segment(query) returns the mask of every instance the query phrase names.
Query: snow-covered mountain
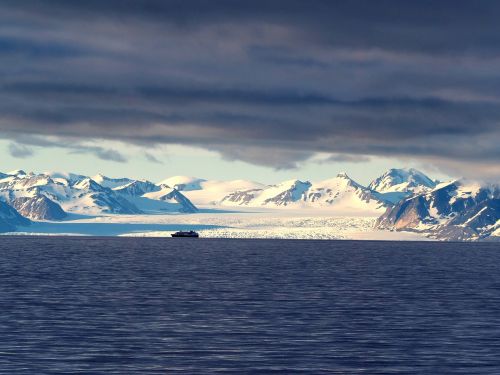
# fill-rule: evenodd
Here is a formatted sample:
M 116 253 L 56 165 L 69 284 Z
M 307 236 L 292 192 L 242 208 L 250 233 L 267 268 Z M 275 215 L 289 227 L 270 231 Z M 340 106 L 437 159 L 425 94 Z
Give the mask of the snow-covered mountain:
M 0 174 L 0 231 L 12 231 L 17 226 L 28 225 L 30 220 L 39 221 L 63 220 L 71 214 L 96 215 L 125 214 L 198 213 L 198 207 L 211 208 L 210 212 L 225 211 L 241 211 L 244 206 L 252 211 L 277 210 L 292 212 L 303 210 L 309 215 L 316 211 L 321 215 L 342 216 L 379 216 L 376 227 L 383 229 L 419 232 L 435 239 L 460 240 L 500 239 L 500 189 L 498 185 L 488 185 L 459 180 L 437 185 L 434 181 L 415 169 L 391 169 L 375 180 L 367 187 L 356 182 L 345 173 L 340 173 L 335 177 L 318 182 L 294 179 L 271 185 L 267 185 L 247 180 L 217 181 L 194 177 L 178 176 L 168 178 L 159 183 L 128 178 L 112 178 L 99 174 L 92 177 L 71 173 L 49 172 L 37 174 L 18 170 Z
M 137 207 L 112 190 L 101 185 L 89 177 L 85 177 L 79 180 L 67 180 L 62 178 L 54 179 L 48 176 L 43 175 L 29 175 L 14 182 L 18 185 L 24 185 L 25 190 L 17 193 L 23 196 L 44 196 L 60 205 L 64 211 L 68 212 L 91 215 L 106 213 L 109 214 L 137 214 L 142 212 Z
M 241 191 L 237 191 L 229 194 L 221 200 L 221 204 L 231 206 L 238 205 L 242 205 L 254 207 L 265 206 L 284 207 L 289 206 L 302 201 L 303 195 L 312 184 L 308 181 L 303 182 L 299 180 L 293 179 L 277 184 L 258 189 L 252 189 Z
M 473 240 L 482 239 L 494 235 L 500 227 L 500 187 L 496 185 L 484 185 L 463 180 L 458 180 L 451 182 L 439 184 L 433 190 L 421 193 L 398 202 L 394 207 L 390 208 L 378 219 L 377 224 L 378 228 L 401 230 L 410 230 L 424 233 L 433 238 L 445 240 Z
M 423 173 L 415 169 L 412 168 L 408 169 L 391 169 L 387 171 L 379 177 L 373 180 L 368 187 L 372 190 L 384 194 L 384 198 L 394 203 L 395 203 L 408 196 L 430 190 L 436 186 L 436 182 L 431 179 Z
M 18 226 L 28 226 L 31 222 L 26 218 L 20 215 L 15 208 L 0 200 L 0 232 L 8 232 L 15 231 Z
M 166 185 L 158 185 L 146 180 L 133 180 L 123 185 L 114 187 L 112 190 L 140 209 L 144 213 L 172 212 L 191 213 L 196 212 L 198 209 L 192 202 L 176 189 Z M 112 179 L 102 176 L 108 181 L 125 181 L 125 178 L 119 179 Z
M 237 205 L 241 206 L 256 207 L 326 209 L 330 209 L 335 213 L 360 213 L 381 214 L 390 203 L 385 200 L 382 195 L 358 184 L 345 173 L 340 173 L 334 178 L 316 183 L 312 183 L 308 181 L 292 180 L 263 188 L 232 192 L 222 199 L 221 204 L 231 206 Z
M 87 177 L 86 178 L 66 187 L 64 196 L 53 196 L 62 206 L 67 211 L 92 215 L 105 213 L 110 214 L 139 214 L 143 212 L 132 203 L 119 194 L 110 189 L 99 184 L 91 178 Z
M 43 195 L 31 197 L 21 197 L 15 198 L 12 202 L 12 206 L 23 216 L 35 220 L 63 220 L 67 215 L 60 205 L 49 199 Z
M 100 185 L 104 187 L 110 188 L 114 188 L 126 185 L 134 181 L 133 179 L 125 178 L 110 178 L 101 174 L 98 174 L 90 178 L 96 182 Z
M 19 176 L 26 175 L 26 172 L 24 170 L 20 169 L 16 170 L 14 170 L 6 173 L 7 175 L 12 176 Z
M 6 178 L 0 179 L 0 199 L 9 204 L 17 208 L 23 216 L 34 219 L 55 220 L 61 219 L 64 215 L 60 212 L 64 212 L 58 203 L 41 193 L 44 186 L 49 186 L 55 183 L 48 175 L 42 175 L 26 174 L 24 173 L 8 174 Z
M 158 186 L 148 181 L 136 181 L 121 187 L 114 188 L 114 191 L 121 195 L 128 201 L 132 203 L 144 213 L 148 214 L 155 213 L 170 212 L 189 213 L 193 213 L 198 211 L 197 207 L 187 198 L 180 192 L 165 185 Z
M 176 211 L 186 213 L 192 213 L 198 211 L 197 207 L 184 195 L 176 189 L 170 187 L 166 185 L 161 185 L 159 190 L 157 190 L 144 194 L 143 197 L 150 200 L 162 202 L 165 205 L 170 205 L 174 206 Z
M 239 191 L 244 191 L 254 189 L 261 189 L 267 186 L 260 183 L 242 179 L 226 181 L 211 180 L 207 180 L 195 177 L 179 176 L 175 176 L 162 181 L 157 185 L 165 185 L 174 188 L 179 191 L 197 206 L 210 206 L 219 205 L 222 200 L 229 194 Z
M 186 192 L 186 191 L 201 190 L 203 189 L 202 184 L 206 182 L 207 180 L 195 177 L 187 176 L 173 176 L 159 182 L 158 185 L 164 185 L 177 189 L 175 190 Z
M 114 187 L 113 190 L 118 193 L 133 196 L 142 196 L 147 193 L 154 192 L 158 191 L 162 189 L 161 187 L 149 181 L 145 180 L 137 180 L 125 184 L 120 186 Z
M 385 210 L 390 204 L 382 195 L 370 189 L 363 186 L 352 179 L 345 173 L 340 173 L 334 178 L 323 181 L 312 185 L 307 194 L 306 200 L 313 205 L 326 206 L 342 212 L 370 212 L 379 214 Z
M 41 174 L 51 177 L 54 181 L 57 181 L 63 183 L 68 183 L 73 184 L 86 178 L 87 176 L 82 175 L 78 174 L 64 172 L 60 172 L 48 171 Z
M 118 179 L 112 179 L 102 175 L 98 175 L 98 179 L 104 184 L 110 186 L 116 186 L 112 189 L 100 184 L 90 177 L 74 174 L 64 174 L 58 173 L 42 174 L 26 173 L 22 171 L 13 171 L 0 180 L 0 199 L 16 208 L 26 217 L 36 220 L 62 220 L 68 212 L 88 215 L 109 214 L 138 214 L 146 212 L 193 212 L 197 209 L 190 201 L 179 193 L 168 188 L 169 198 L 159 199 L 153 203 L 154 198 L 142 197 L 144 195 L 151 192 L 161 191 L 164 187 L 155 185 L 148 181 L 137 181 L 126 178 Z

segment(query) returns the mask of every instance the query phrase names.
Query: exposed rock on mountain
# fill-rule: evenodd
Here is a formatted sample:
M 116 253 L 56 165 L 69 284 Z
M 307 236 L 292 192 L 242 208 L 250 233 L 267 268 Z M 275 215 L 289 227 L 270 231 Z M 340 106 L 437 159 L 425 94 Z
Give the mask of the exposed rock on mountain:
M 436 183 L 423 173 L 415 169 L 412 168 L 408 169 L 390 169 L 381 176 L 371 182 L 369 186 L 370 189 L 381 193 L 390 192 L 405 192 L 413 189 L 423 187 L 432 188 L 436 187 Z
M 263 209 L 302 210 L 322 210 L 320 215 L 343 216 L 379 216 L 377 227 L 383 229 L 419 232 L 435 239 L 452 240 L 500 240 L 500 188 L 496 185 L 486 185 L 459 180 L 438 185 L 424 174 L 413 169 L 392 169 L 373 181 L 368 188 L 351 179 L 345 172 L 333 178 L 314 183 L 295 179 L 272 185 L 266 185 L 246 180 L 214 181 L 191 177 L 176 176 L 166 180 L 170 184 L 157 184 L 144 180 L 133 180 L 126 178 L 111 178 L 101 175 L 94 176 L 98 180 L 78 174 L 51 172 L 39 174 L 30 173 L 20 170 L 0 174 L 0 231 L 10 231 L 21 225 L 27 225 L 31 220 L 62 220 L 70 213 L 89 215 L 121 214 L 193 213 L 198 211 L 196 204 L 227 210 L 228 207 Z
M 303 195 L 311 185 L 309 181 L 304 182 L 299 180 L 289 180 L 279 184 L 260 189 L 253 189 L 233 192 L 222 199 L 221 203 L 228 205 L 244 205 L 256 207 L 261 206 L 266 206 L 285 207 L 301 201 L 303 200 Z
M 193 213 L 198 211 L 197 207 L 187 198 L 181 193 L 175 189 L 172 188 L 165 185 L 162 185 L 160 190 L 144 194 L 142 198 L 147 198 L 153 200 L 164 202 L 170 204 L 166 209 L 171 210 L 175 210 L 179 212 L 188 213 Z
M 231 193 L 226 196 L 221 200 L 221 204 L 232 205 L 247 205 L 251 202 L 261 193 L 262 193 L 263 189 L 249 189 L 251 190 L 237 191 Z
M 188 191 L 203 190 L 202 184 L 207 181 L 203 179 L 194 177 L 184 176 L 173 176 L 162 181 L 157 185 L 166 185 L 170 187 L 174 188 L 178 191 L 186 192 Z
M 430 190 L 436 186 L 436 183 L 423 173 L 415 169 L 412 168 L 408 169 L 391 169 L 370 183 L 369 188 L 370 189 L 378 192 L 384 194 L 384 198 L 394 203 L 395 203 L 408 196 Z
M 15 176 L 19 176 L 26 175 L 26 172 L 20 169 L 16 170 L 14 170 L 7 173 L 8 175 Z
M 381 214 L 390 203 L 384 199 L 382 195 L 363 186 L 354 181 L 345 173 L 340 173 L 335 178 L 326 180 L 319 183 L 313 184 L 307 193 L 306 199 L 311 205 L 316 206 L 331 207 L 339 211 L 350 212 L 369 212 Z
M 194 189 L 192 185 L 190 190 L 182 189 L 182 194 L 186 196 L 194 205 L 219 205 L 222 200 L 228 195 L 237 192 L 264 188 L 268 185 L 261 184 L 257 182 L 245 180 L 219 181 L 196 179 L 199 180 L 199 189 Z M 167 184 L 169 186 L 176 187 L 171 185 Z
M 18 226 L 27 226 L 31 224 L 30 220 L 20 215 L 15 208 L 0 200 L 0 232 L 11 232 L 16 230 Z
M 377 214 L 384 210 L 389 203 L 379 194 L 355 182 L 346 173 L 342 173 L 333 178 L 317 183 L 304 182 L 297 180 L 286 181 L 280 184 L 260 189 L 252 189 L 244 191 L 237 191 L 227 195 L 221 202 L 225 205 L 242 205 L 252 207 L 280 207 L 303 208 L 328 208 L 334 210 L 333 212 L 366 213 Z
M 134 181 L 133 179 L 125 178 L 112 178 L 105 176 L 101 174 L 98 174 L 90 178 L 96 182 L 100 185 L 107 188 L 114 188 L 128 184 Z
M 495 232 L 500 224 L 500 188 L 495 185 L 480 186 L 480 184 L 463 181 L 440 184 L 434 189 L 403 200 L 387 210 L 377 221 L 378 228 L 402 230 L 411 230 L 425 233 L 433 238 L 447 240 L 474 240 L 486 238 Z
M 262 205 L 279 206 L 287 206 L 303 199 L 305 192 L 311 187 L 311 183 L 308 181 L 304 182 L 299 180 L 290 180 L 264 190 L 257 200 L 257 203 L 261 203 Z
M 156 203 L 147 198 L 137 199 L 147 193 L 159 191 L 163 188 L 146 181 L 134 181 L 127 179 L 113 179 L 100 175 L 100 179 L 108 184 L 123 182 L 126 184 L 112 189 L 101 185 L 89 177 L 72 174 L 48 174 L 19 173 L 15 175 L 8 175 L 0 180 L 0 198 L 15 205 L 28 217 L 37 220 L 60 220 L 63 216 L 61 211 L 92 215 L 105 213 L 110 214 L 139 214 L 144 212 L 136 204 L 146 207 L 148 211 L 191 212 L 194 207 L 191 202 L 180 194 L 174 193 Z M 174 205 L 170 203 L 177 199 Z
M 142 196 L 147 193 L 154 192 L 161 190 L 161 187 L 156 185 L 149 181 L 137 180 L 122 186 L 116 187 L 113 190 L 118 193 L 133 196 Z
M 73 173 L 61 172 L 57 172 L 51 171 L 53 172 L 45 172 L 41 174 L 44 175 L 51 177 L 54 181 L 59 182 L 65 185 L 73 185 L 79 181 L 80 181 L 85 179 L 89 177 L 82 175 Z
M 63 210 L 60 205 L 52 201 L 43 195 L 31 197 L 20 197 L 13 200 L 11 205 L 23 216 L 35 220 L 63 220 L 68 215 Z
M 68 192 L 63 199 L 55 199 L 59 200 L 67 211 L 88 214 L 108 213 L 111 214 L 139 214 L 143 212 L 133 204 L 123 197 L 109 188 L 102 186 L 90 178 L 86 178 L 69 187 Z M 64 199 L 69 195 L 69 200 Z

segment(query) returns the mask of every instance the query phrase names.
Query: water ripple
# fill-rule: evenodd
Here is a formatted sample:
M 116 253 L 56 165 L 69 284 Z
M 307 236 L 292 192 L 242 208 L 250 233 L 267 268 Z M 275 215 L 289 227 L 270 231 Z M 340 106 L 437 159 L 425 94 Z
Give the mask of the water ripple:
M 55 374 L 59 373 L 124 374 L 206 373 L 419 374 L 500 374 L 500 249 L 496 244 L 421 243 L 333 241 L 197 240 L 118 238 L 15 238 L 3 237 L 0 247 L 0 374 Z

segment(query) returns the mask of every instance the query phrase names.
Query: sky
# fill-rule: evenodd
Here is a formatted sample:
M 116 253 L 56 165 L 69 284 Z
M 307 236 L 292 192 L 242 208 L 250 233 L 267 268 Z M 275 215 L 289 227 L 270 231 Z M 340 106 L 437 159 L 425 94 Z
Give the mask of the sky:
M 19 168 L 36 171 L 71 171 L 91 175 L 99 172 L 116 177 L 123 175 L 157 181 L 172 175 L 191 175 L 214 179 L 245 178 L 269 183 L 290 178 L 317 180 L 330 177 L 344 170 L 364 184 L 390 167 L 417 167 L 439 179 L 462 176 L 484 180 L 500 181 L 500 22 L 500 3 L 492 1 L 371 1 L 289 0 L 285 1 L 131 0 L 2 0 L 0 12 L 0 172 Z

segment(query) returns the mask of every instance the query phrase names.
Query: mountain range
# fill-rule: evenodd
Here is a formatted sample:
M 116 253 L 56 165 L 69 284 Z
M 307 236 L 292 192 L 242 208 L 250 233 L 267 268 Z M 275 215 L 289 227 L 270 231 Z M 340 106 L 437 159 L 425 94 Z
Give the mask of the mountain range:
M 345 173 L 340 173 L 336 177 L 316 183 L 312 183 L 308 181 L 292 180 L 286 181 L 280 184 L 246 190 L 240 190 L 230 193 L 219 202 L 223 205 L 235 206 L 234 205 L 253 207 L 274 207 L 298 209 L 326 209 L 333 210 L 337 213 L 381 214 L 391 204 L 382 194 L 364 187 L 353 180 Z
M 439 184 L 434 189 L 416 194 L 400 201 L 385 212 L 377 221 L 377 226 L 382 229 L 410 230 L 425 233 L 431 238 L 461 241 L 465 240 L 492 239 L 500 234 L 500 188 L 496 185 L 482 185 L 464 180 L 458 180 L 450 182 Z
M 220 210 L 250 208 L 289 210 L 313 210 L 345 216 L 378 216 L 376 224 L 379 229 L 413 231 L 423 233 L 429 237 L 442 240 L 473 240 L 496 239 L 500 237 L 500 190 L 498 185 L 479 184 L 461 180 L 439 183 L 416 169 L 390 169 L 367 186 L 361 185 L 344 173 L 323 181 L 316 182 L 294 179 L 271 185 L 246 180 L 218 181 L 186 176 L 173 176 L 156 183 L 150 181 L 127 178 L 111 178 L 103 175 L 87 176 L 71 173 L 48 172 L 36 174 L 18 170 L 0 174 L 0 231 L 10 232 L 19 226 L 29 225 L 30 221 L 51 221 L 64 220 L 75 216 L 159 214 L 197 213 L 201 209 Z

